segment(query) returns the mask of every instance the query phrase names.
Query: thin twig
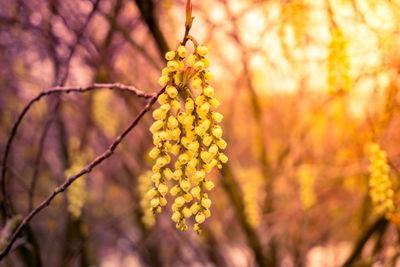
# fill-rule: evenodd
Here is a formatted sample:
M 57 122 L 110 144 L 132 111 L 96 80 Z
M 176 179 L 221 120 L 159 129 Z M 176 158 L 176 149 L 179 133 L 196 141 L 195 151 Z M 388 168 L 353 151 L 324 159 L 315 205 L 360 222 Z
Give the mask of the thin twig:
M 36 155 L 34 166 L 33 177 L 32 175 L 31 185 L 29 189 L 29 197 L 28 212 L 30 212 L 33 208 L 34 202 L 34 198 L 35 190 L 37 182 L 37 178 L 39 174 L 39 170 L 40 164 L 41 159 L 45 143 L 45 140 L 50 127 L 54 120 L 54 118 L 50 118 L 46 123 L 42 132 L 39 144 L 39 149 Z
M 54 87 L 48 90 L 44 91 L 39 94 L 28 103 L 18 117 L 12 128 L 3 156 L 1 178 L 0 176 L 1 193 L 3 197 L 3 203 L 5 211 L 7 215 L 11 214 L 8 205 L 9 201 L 5 185 L 6 184 L 5 179 L 7 168 L 7 163 L 9 154 L 13 140 L 15 137 L 19 126 L 22 120 L 33 104 L 38 101 L 43 97 L 55 94 L 76 92 L 80 93 L 87 92 L 92 90 L 101 89 L 105 89 L 125 91 L 132 93 L 139 97 L 148 98 L 154 98 L 154 93 L 146 93 L 140 90 L 133 86 L 124 85 L 119 83 L 97 83 L 84 87 Z
M 65 191 L 74 181 L 83 175 L 93 171 L 91 170 L 113 154 L 116 148 L 131 130 L 137 125 L 140 120 L 150 109 L 157 99 L 157 97 L 165 91 L 165 86 L 160 91 L 155 94 L 152 94 L 152 96 L 146 105 L 137 116 L 130 125 L 126 128 L 122 134 L 117 137 L 105 152 L 96 158 L 82 170 L 76 174 L 68 178 L 64 183 L 59 186 L 39 205 L 26 216 L 15 231 L 9 241 L 6 247 L 1 251 L 0 256 L 0 260 L 4 258 L 8 253 L 12 247 L 13 243 L 16 241 L 18 236 L 22 230 L 33 217 L 43 209 L 50 204 L 54 197 L 60 193 Z

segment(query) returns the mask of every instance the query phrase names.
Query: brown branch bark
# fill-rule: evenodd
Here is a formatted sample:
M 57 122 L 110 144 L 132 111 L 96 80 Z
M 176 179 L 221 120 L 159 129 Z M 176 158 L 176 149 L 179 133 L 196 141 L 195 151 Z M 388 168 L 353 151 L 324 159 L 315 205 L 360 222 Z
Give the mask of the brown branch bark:
M 101 163 L 112 155 L 117 147 L 121 142 L 133 128 L 137 125 L 140 120 L 150 109 L 157 99 L 157 97 L 165 91 L 165 87 L 164 87 L 155 94 L 152 94 L 152 96 L 146 105 L 133 121 L 113 142 L 105 152 L 96 158 L 82 170 L 76 174 L 68 178 L 64 183 L 59 186 L 39 205 L 26 216 L 15 231 L 9 241 L 7 245 L 0 253 L 0 260 L 2 260 L 9 252 L 17 238 L 20 233 L 32 218 L 43 209 L 50 204 L 54 197 L 60 193 L 65 191 L 74 181 L 83 175 L 88 173 L 92 171 L 92 169 Z
M 133 86 L 129 86 L 117 83 L 110 83 L 100 84 L 96 83 L 85 87 L 54 87 L 46 91 L 44 91 L 39 94 L 28 103 L 18 117 L 12 128 L 3 156 L 2 165 L 1 178 L 0 176 L 1 193 L 3 197 L 2 207 L 8 217 L 11 213 L 12 214 L 10 210 L 9 201 L 6 189 L 6 180 L 5 178 L 7 170 L 7 163 L 12 143 L 16 135 L 19 126 L 22 120 L 29 110 L 34 103 L 38 101 L 43 97 L 55 94 L 75 92 L 81 93 L 99 89 L 108 89 L 113 90 L 126 91 L 134 94 L 139 97 L 148 98 L 154 98 L 154 93 L 146 93 L 137 89 L 137 88 Z

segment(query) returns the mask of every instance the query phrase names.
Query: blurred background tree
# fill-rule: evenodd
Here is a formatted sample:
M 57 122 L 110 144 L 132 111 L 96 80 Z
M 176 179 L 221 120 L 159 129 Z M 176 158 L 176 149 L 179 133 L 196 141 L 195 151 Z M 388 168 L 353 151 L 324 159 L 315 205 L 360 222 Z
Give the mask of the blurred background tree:
M 216 95 L 221 101 L 220 111 L 225 117 L 223 128 L 228 145 L 229 162 L 220 172 L 213 170 L 211 180 L 217 185 L 209 196 L 213 200 L 212 213 L 202 234 L 177 231 L 168 211 L 155 218 L 148 213 L 143 193 L 149 185 L 144 181 L 153 163 L 147 155 L 152 146 L 152 138 L 148 129 L 153 120 L 148 113 L 121 144 L 113 156 L 71 185 L 67 192 L 56 197 L 49 207 L 35 217 L 18 237 L 11 252 L 0 262 L 1 266 L 267 266 L 400 266 L 399 167 L 399 130 L 400 0 L 268 0 L 193 0 L 194 23 L 191 32 L 200 42 L 208 45 Z M 184 32 L 186 0 L 2 0 L 0 7 L 0 151 L 3 156 L 14 123 L 25 105 L 43 90 L 55 86 L 82 86 L 94 83 L 121 83 L 135 86 L 148 93 L 159 91 L 157 80 L 165 63 L 164 54 L 175 47 Z M 5 179 L 9 200 L 7 209 L 2 194 L 0 248 L 4 247 L 10 235 L 24 216 L 50 194 L 71 172 L 75 173 L 104 151 L 142 109 L 146 101 L 122 91 L 95 90 L 84 94 L 55 94 L 35 104 L 22 122 L 9 154 Z M 387 200 L 393 202 L 393 208 L 378 209 Z M 375 157 L 371 153 L 371 144 L 379 144 Z

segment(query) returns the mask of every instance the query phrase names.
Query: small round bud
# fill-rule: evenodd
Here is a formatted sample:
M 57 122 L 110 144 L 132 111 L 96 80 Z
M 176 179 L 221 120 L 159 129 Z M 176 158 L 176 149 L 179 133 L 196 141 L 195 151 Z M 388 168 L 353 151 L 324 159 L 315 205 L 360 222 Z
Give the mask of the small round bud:
M 212 97 L 214 96 L 214 91 L 213 87 L 209 86 L 208 85 L 205 89 L 204 87 L 204 95 L 206 95 L 206 96 L 211 98 Z
M 179 46 L 177 50 L 180 57 L 182 58 L 186 57 L 187 53 L 186 49 L 185 47 L 181 45 L 182 46 Z
M 200 224 L 204 222 L 205 218 L 204 214 L 201 212 L 200 212 L 196 215 L 195 220 L 196 222 Z
M 170 78 L 168 76 L 165 75 L 161 76 L 158 80 L 158 82 L 160 86 L 164 86 L 169 82 Z
M 170 51 L 165 54 L 165 58 L 168 60 L 171 60 L 175 58 L 175 53 L 176 55 L 175 51 Z
M 208 180 L 206 182 L 205 180 L 204 186 L 208 191 L 212 190 L 214 187 L 214 183 Z
M 208 48 L 207 47 L 203 45 L 199 45 L 196 50 L 199 55 L 202 56 L 206 56 L 208 52 Z

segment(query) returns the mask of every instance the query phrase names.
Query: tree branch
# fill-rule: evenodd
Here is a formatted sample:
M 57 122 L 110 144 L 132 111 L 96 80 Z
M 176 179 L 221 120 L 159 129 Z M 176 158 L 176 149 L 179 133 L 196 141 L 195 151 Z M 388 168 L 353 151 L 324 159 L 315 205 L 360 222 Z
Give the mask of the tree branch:
M 132 122 L 113 142 L 105 152 L 96 158 L 82 170 L 76 174 L 68 178 L 64 183 L 59 186 L 39 205 L 26 216 L 15 231 L 9 241 L 6 247 L 1 251 L 0 256 L 0 260 L 4 258 L 8 253 L 12 247 L 18 236 L 23 229 L 34 216 L 51 203 L 55 196 L 64 191 L 77 179 L 83 175 L 93 171 L 91 170 L 113 154 L 116 148 L 126 136 L 138 123 L 143 116 L 149 111 L 151 107 L 156 101 L 158 96 L 165 91 L 165 86 L 155 94 L 152 94 L 152 96 L 146 105 Z M 59 91 L 61 89 L 54 89 Z M 83 91 L 81 90 L 74 90 L 77 91 Z M 66 90 L 72 90 L 71 88 Z
M 7 163 L 12 143 L 16 135 L 19 126 L 22 120 L 33 104 L 38 101 L 43 97 L 55 94 L 75 92 L 81 93 L 99 89 L 105 89 L 125 91 L 132 93 L 139 97 L 148 98 L 154 99 L 155 93 L 147 93 L 139 90 L 133 86 L 129 86 L 118 83 L 104 83 L 102 84 L 96 83 L 85 87 L 54 87 L 40 93 L 28 103 L 18 117 L 12 128 L 3 156 L 2 165 L 1 178 L 0 176 L 1 193 L 3 197 L 3 208 L 7 216 L 11 214 L 9 205 L 9 201 L 5 185 L 6 185 L 5 179 L 7 168 Z

